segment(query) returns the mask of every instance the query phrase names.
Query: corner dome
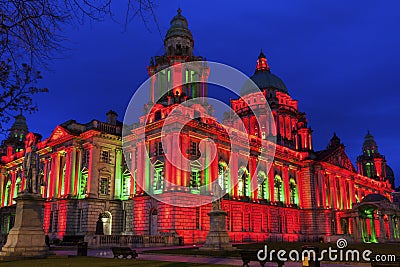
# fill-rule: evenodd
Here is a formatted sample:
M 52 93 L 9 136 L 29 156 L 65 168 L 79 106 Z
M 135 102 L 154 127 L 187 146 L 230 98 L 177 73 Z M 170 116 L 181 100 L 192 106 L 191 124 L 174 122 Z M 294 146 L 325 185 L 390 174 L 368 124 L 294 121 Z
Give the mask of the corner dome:
M 363 146 L 366 147 L 375 147 L 377 146 L 376 141 L 375 141 L 373 136 L 370 133 L 370 131 L 368 131 L 364 139 L 364 141 Z
M 17 130 L 28 132 L 28 127 L 26 122 L 26 118 L 21 114 L 20 114 L 15 117 L 15 121 L 12 126 L 10 130 L 12 131 Z
M 277 76 L 271 73 L 270 68 L 267 62 L 267 60 L 263 52 L 261 51 L 257 61 L 257 65 L 255 73 L 250 78 L 258 87 L 261 90 L 269 88 L 275 89 L 286 94 L 288 94 L 287 88 L 283 81 Z M 250 93 L 257 92 L 257 88 L 252 87 L 250 82 L 246 82 L 242 90 L 241 91 L 241 95 L 245 95 Z
M 390 202 L 386 197 L 380 194 L 370 194 L 366 196 L 362 199 L 361 203 L 372 202 L 377 202 L 386 201 Z
M 165 37 L 164 42 L 170 38 L 177 37 L 184 37 L 188 38 L 191 42 L 193 47 L 193 37 L 188 27 L 188 22 L 186 18 L 181 14 L 182 10 L 180 8 L 177 10 L 178 14 L 177 15 L 173 17 L 170 23 L 170 27 Z

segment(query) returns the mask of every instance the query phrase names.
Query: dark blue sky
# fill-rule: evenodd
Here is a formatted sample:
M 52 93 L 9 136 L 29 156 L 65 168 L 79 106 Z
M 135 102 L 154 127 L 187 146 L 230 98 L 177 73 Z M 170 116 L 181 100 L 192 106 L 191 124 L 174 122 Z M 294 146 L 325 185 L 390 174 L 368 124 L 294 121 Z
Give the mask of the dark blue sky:
M 257 57 L 261 48 L 267 56 L 273 73 L 281 77 L 288 87 L 290 95 L 299 101 L 299 108 L 307 114 L 310 124 L 314 130 L 314 145 L 317 150 L 325 148 L 334 131 L 346 146 L 346 150 L 353 163 L 360 152 L 364 136 L 369 128 L 377 141 L 380 152 L 384 154 L 400 180 L 400 144 L 399 140 L 400 96 L 399 64 L 400 60 L 400 30 L 399 1 L 252 1 L 158 1 L 156 14 L 163 37 L 169 26 L 169 22 L 180 5 L 195 39 L 195 53 L 211 60 L 231 65 L 249 75 L 253 74 Z M 37 97 L 40 112 L 27 116 L 30 130 L 41 133 L 47 138 L 56 125 L 70 119 L 86 122 L 94 118 L 104 120 L 106 111 L 113 109 L 119 113 L 121 120 L 130 98 L 135 90 L 147 77 L 146 67 L 151 56 L 162 54 L 162 39 L 154 23 L 149 23 L 150 32 L 137 17 L 124 32 L 122 26 L 109 21 L 76 28 L 65 28 L 64 32 L 69 41 L 66 45 L 70 48 L 61 59 L 55 61 L 51 66 L 52 71 L 44 74 L 43 85 L 49 87 L 50 93 Z M 116 10 L 123 11 L 121 6 Z

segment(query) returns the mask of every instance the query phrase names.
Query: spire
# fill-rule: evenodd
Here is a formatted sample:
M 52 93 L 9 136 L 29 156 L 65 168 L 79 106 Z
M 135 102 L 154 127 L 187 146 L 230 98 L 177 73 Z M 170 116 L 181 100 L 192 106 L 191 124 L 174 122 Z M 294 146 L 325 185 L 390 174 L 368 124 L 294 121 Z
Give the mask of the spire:
M 376 142 L 371 134 L 369 130 L 368 130 L 366 135 L 365 135 L 362 149 L 364 153 L 365 154 L 369 154 L 378 153 L 378 148 Z
M 261 49 L 260 53 L 258 57 L 256 68 L 256 71 L 270 71 L 270 67 L 269 66 L 265 55 Z
M 337 136 L 335 132 L 334 132 L 333 136 L 328 144 L 327 148 L 330 149 L 335 148 L 341 145 L 341 141 L 339 137 Z
M 164 44 L 166 51 L 167 55 L 177 56 L 181 56 L 192 55 L 193 48 L 194 46 L 194 42 L 192 34 L 188 27 L 188 22 L 186 18 L 182 14 L 182 10 L 179 8 L 177 11 L 177 15 L 174 16 L 170 23 L 170 27 L 166 35 L 164 40 Z

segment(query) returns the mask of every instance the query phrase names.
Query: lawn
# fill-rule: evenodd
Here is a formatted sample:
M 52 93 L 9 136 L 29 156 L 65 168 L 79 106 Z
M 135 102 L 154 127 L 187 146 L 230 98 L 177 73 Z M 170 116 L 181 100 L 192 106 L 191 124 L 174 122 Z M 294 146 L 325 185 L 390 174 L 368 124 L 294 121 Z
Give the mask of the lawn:
M 212 265 L 189 263 L 166 262 L 160 261 L 152 261 L 117 259 L 102 258 L 90 257 L 70 257 L 66 258 L 60 258 L 38 259 L 27 260 L 7 261 L 0 261 L 0 266 L 9 267 L 14 267 L 27 266 L 32 267 L 36 266 L 45 267 L 69 267 L 82 266 L 89 267 L 87 266 L 104 267 L 115 267 L 134 266 L 163 267 L 176 267 L 199 266 L 204 266 L 223 267 L 226 265 Z
M 282 242 L 278 243 L 267 243 L 247 244 L 233 245 L 239 250 L 233 251 L 220 251 L 212 252 L 200 250 L 196 247 L 196 248 L 168 249 L 162 250 L 154 250 L 144 251 L 143 253 L 169 254 L 180 255 L 196 255 L 218 257 L 240 257 L 240 250 L 259 250 L 264 248 L 264 244 L 268 246 L 268 251 L 284 249 L 285 251 L 296 250 L 300 252 L 302 251 L 302 246 L 307 245 L 315 246 L 319 248 L 319 250 L 327 249 L 330 245 L 333 249 L 337 249 L 336 244 L 316 243 L 312 243 L 292 242 L 288 243 Z M 343 250 L 351 250 L 356 249 L 360 251 L 360 253 L 365 250 L 371 250 L 374 254 L 389 255 L 393 254 L 400 257 L 400 244 L 350 244 Z

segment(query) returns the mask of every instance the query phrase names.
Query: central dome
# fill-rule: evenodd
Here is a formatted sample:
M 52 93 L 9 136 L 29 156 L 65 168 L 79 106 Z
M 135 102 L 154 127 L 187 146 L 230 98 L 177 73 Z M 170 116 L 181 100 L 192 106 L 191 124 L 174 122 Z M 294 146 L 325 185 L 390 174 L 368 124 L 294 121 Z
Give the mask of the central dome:
M 169 38 L 178 37 L 183 37 L 189 39 L 193 47 L 193 37 L 188 27 L 188 22 L 186 18 L 181 14 L 181 9 L 178 9 L 178 14 L 172 19 L 170 23 L 170 27 L 165 37 L 165 43 Z
M 262 50 L 257 61 L 257 65 L 256 69 L 255 74 L 250 77 L 250 78 L 258 87 L 261 90 L 269 88 L 273 88 L 281 92 L 288 94 L 287 88 L 283 81 L 277 76 L 271 73 L 270 68 L 268 64 L 265 56 Z M 258 91 L 252 85 L 251 87 L 250 82 L 245 84 L 244 88 L 242 90 L 240 95 L 243 95 Z

